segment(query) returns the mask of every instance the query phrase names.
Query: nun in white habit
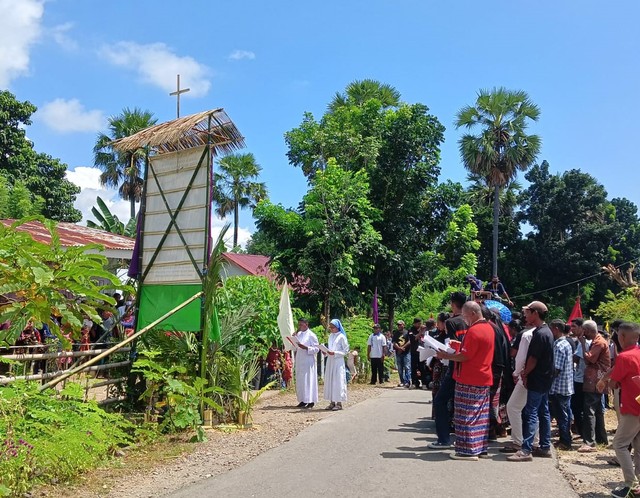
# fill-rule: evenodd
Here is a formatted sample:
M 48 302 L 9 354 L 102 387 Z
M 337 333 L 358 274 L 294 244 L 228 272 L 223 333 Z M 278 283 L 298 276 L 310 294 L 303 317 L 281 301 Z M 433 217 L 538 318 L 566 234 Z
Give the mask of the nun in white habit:
M 329 331 L 328 350 L 324 381 L 324 399 L 330 402 L 326 409 L 335 411 L 343 409 L 342 403 L 347 401 L 347 390 L 345 364 L 345 357 L 349 352 L 349 347 L 345 331 L 339 319 L 334 319 L 330 322 Z

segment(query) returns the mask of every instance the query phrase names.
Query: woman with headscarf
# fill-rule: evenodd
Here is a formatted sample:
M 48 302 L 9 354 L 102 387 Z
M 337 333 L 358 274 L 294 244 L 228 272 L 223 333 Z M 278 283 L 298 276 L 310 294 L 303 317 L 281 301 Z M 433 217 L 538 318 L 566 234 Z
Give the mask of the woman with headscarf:
M 339 319 L 333 319 L 330 323 L 329 327 L 330 335 L 329 333 L 327 360 L 325 371 L 324 386 L 324 399 L 330 402 L 326 409 L 335 411 L 343 409 L 342 403 L 347 401 L 347 392 L 345 362 L 345 356 L 349 354 L 349 347 L 345 331 Z

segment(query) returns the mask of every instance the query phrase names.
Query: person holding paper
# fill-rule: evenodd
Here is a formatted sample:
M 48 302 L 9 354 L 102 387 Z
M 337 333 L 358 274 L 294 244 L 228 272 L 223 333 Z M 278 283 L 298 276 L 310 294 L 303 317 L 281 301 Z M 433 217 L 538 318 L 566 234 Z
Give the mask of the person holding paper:
M 318 386 L 316 358 L 319 350 L 317 337 L 308 327 L 308 320 L 301 318 L 298 322 L 298 330 L 295 336 L 298 342 L 296 351 L 295 362 L 295 371 L 296 393 L 299 403 L 296 407 L 308 409 L 312 408 L 318 400 Z
M 324 399 L 330 402 L 326 409 L 335 411 L 343 409 L 342 403 L 347 401 L 347 391 L 345 365 L 345 356 L 349 354 L 349 347 L 345 331 L 339 319 L 332 319 L 328 328 L 330 332 L 329 336 L 327 352 L 327 361 L 325 369 L 324 388 Z
M 456 439 L 455 444 L 455 453 L 450 454 L 451 459 L 473 461 L 478 460 L 478 457 L 487 455 L 489 432 L 490 388 L 493 382 L 492 369 L 495 341 L 495 333 L 493 328 L 483 317 L 480 305 L 470 300 L 462 306 L 462 316 L 468 327 L 460 348 L 459 352 L 453 353 L 438 351 L 437 357 L 455 362 L 453 368 L 453 376 L 456 381 L 454 399 L 454 418 Z

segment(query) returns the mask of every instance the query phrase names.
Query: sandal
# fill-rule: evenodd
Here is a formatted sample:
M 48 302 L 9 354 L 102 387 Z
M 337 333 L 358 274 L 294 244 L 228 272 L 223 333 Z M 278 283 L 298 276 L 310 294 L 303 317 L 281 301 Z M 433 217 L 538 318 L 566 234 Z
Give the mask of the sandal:
M 336 406 L 335 403 L 331 403 L 324 409 L 327 410 L 333 410 L 335 407 Z
M 598 448 L 594 446 L 593 446 L 586 445 L 586 444 L 577 449 L 578 453 L 593 453 L 598 451 Z

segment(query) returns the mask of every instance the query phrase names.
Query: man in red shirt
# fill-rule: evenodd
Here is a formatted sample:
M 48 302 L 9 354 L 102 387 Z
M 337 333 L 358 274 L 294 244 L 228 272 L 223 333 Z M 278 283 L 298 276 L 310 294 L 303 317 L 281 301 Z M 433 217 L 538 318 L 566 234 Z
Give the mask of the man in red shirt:
M 494 355 L 495 335 L 493 327 L 483 318 L 481 309 L 478 303 L 471 301 L 464 304 L 462 311 L 462 317 L 468 326 L 458 353 L 438 352 L 437 358 L 455 361 L 453 377 L 456 381 L 454 400 L 454 421 L 456 437 L 455 452 L 450 457 L 458 460 L 477 460 L 479 456 L 487 456 L 489 428 L 490 388 L 493 382 L 491 363 Z
M 613 496 L 624 498 L 628 496 L 637 496 L 640 491 L 640 487 L 637 476 L 640 471 L 640 404 L 635 400 L 640 393 L 640 387 L 633 378 L 640 375 L 640 350 L 637 345 L 640 337 L 640 325 L 633 323 L 622 323 L 618 329 L 618 337 L 622 351 L 617 357 L 613 368 L 610 374 L 610 388 L 620 388 L 620 415 L 618 421 L 618 425 L 613 442 L 613 446 L 624 476 L 624 486 L 616 489 L 612 492 Z M 634 447 L 634 461 L 628 449 L 630 444 Z

